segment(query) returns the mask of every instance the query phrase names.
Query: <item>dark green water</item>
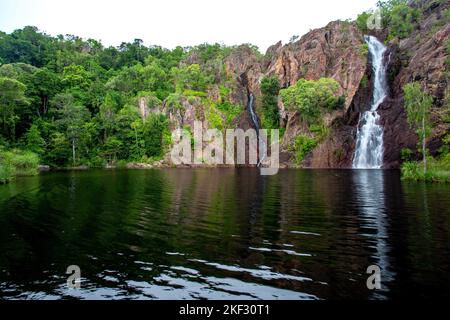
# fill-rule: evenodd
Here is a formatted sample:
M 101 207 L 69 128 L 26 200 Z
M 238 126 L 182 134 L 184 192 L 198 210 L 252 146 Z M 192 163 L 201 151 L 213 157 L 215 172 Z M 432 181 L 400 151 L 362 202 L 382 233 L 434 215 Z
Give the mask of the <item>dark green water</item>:
M 0 298 L 56 299 L 60 298 L 117 299 L 383 299 L 416 297 L 434 298 L 450 296 L 450 186 L 402 182 L 397 171 L 317 171 L 283 170 L 276 176 L 262 177 L 256 169 L 168 169 L 144 171 L 102 171 L 49 173 L 36 177 L 20 179 L 14 183 L 0 187 Z M 371 265 L 381 266 L 381 290 L 371 291 L 366 288 L 366 268 Z M 81 289 L 68 289 L 66 267 L 77 264 L 81 269 Z

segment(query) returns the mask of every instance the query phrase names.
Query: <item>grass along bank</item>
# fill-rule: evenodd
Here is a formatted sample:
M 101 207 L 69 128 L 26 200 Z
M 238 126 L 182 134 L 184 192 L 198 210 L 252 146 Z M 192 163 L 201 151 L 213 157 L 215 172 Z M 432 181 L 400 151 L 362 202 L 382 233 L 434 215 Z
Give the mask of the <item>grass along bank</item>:
M 38 174 L 39 158 L 35 153 L 29 151 L 25 151 L 17 149 L 7 151 L 7 150 L 0 146 L 0 184 L 6 183 L 12 180 L 17 176 L 32 176 Z
M 446 154 L 436 158 L 428 158 L 426 170 L 424 170 L 424 166 L 423 162 L 415 162 L 411 161 L 403 163 L 401 170 L 402 172 L 402 178 L 406 180 L 422 181 L 433 182 L 450 183 L 450 154 Z

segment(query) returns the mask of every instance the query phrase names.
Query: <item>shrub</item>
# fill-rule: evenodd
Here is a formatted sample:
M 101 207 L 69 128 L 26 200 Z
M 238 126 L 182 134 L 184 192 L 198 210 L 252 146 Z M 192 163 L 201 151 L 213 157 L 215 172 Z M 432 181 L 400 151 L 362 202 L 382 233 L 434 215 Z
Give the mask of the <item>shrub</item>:
M 367 23 L 369 18 L 372 16 L 373 12 L 369 11 L 367 11 L 358 15 L 357 19 L 356 20 L 356 24 L 359 29 L 362 33 L 367 33 L 368 31 L 368 27 Z
M 9 181 L 13 178 L 14 174 L 14 168 L 10 162 L 8 162 L 3 159 L 3 162 L 0 158 L 0 184 L 5 183 Z
M 405 4 L 401 4 L 394 7 L 393 8 L 390 14 L 390 32 L 391 34 L 400 38 L 406 38 L 414 31 L 415 27 L 414 23 L 417 22 L 420 16 L 420 12 L 416 9 L 414 9 Z
M 411 149 L 407 148 L 402 148 L 400 154 L 402 162 L 403 161 L 409 161 L 413 152 L 412 151 Z
M 407 37 L 413 32 L 415 28 L 415 24 L 419 21 L 421 15 L 419 10 L 408 5 L 408 0 L 388 0 L 384 1 L 381 1 L 377 4 L 381 11 L 382 20 L 384 27 L 388 27 L 390 32 L 389 39 L 396 37 L 403 38 Z
M 427 163 L 426 159 L 427 153 L 426 142 L 426 138 L 430 131 L 429 117 L 430 115 L 430 109 L 433 103 L 433 97 L 426 93 L 418 82 L 412 82 L 404 86 L 405 107 L 407 112 L 407 119 L 410 126 L 415 126 L 417 129 L 417 133 L 421 140 L 424 169 L 425 173 L 427 169 Z
M 242 106 L 233 104 L 229 102 L 221 102 L 223 103 L 218 103 L 215 105 L 216 109 L 220 111 L 223 115 L 225 119 L 225 121 L 224 125 L 226 128 L 230 128 L 232 124 L 232 123 L 236 118 L 238 116 L 243 112 L 243 110 Z
M 319 123 L 321 124 L 311 124 L 309 128 L 310 132 L 314 133 L 316 141 L 319 142 L 323 141 L 324 140 L 328 137 L 330 132 L 330 128 L 323 123 Z
M 196 97 L 207 97 L 207 93 L 201 91 L 189 90 L 184 90 L 183 95 L 189 97 L 189 96 Z
M 15 169 L 15 176 L 30 176 L 38 174 L 39 158 L 35 153 L 28 151 L 13 151 L 12 164 Z
M 127 166 L 127 161 L 125 160 L 119 160 L 118 162 L 117 160 L 116 167 L 119 169 L 125 169 Z
M 302 120 L 303 120 L 310 124 L 316 122 L 323 112 L 327 112 L 341 108 L 342 108 L 345 102 L 345 97 L 336 95 L 340 86 L 336 80 L 329 78 L 322 78 L 317 81 L 301 79 L 293 86 L 282 90 L 280 92 L 283 102 L 288 109 L 298 111 Z
M 368 75 L 364 75 L 362 79 L 361 80 L 361 87 L 365 89 L 366 88 L 368 88 L 369 84 L 369 80 L 367 76 Z
M 278 97 L 280 89 L 279 79 L 275 76 L 270 76 L 262 79 L 261 84 L 262 101 L 263 119 L 263 129 L 274 129 L 279 127 L 280 120 L 278 106 Z
M 145 152 L 147 156 L 154 157 L 162 157 L 164 152 L 165 145 L 164 140 L 164 136 L 169 130 L 169 124 L 168 120 L 166 116 L 161 114 L 151 114 L 146 120 L 143 131 L 145 144 Z
M 214 105 L 215 104 L 210 104 L 207 106 L 205 106 L 205 117 L 209 124 L 212 129 L 224 130 L 224 122 L 221 115 L 217 110 Z
M 446 154 L 436 159 L 430 158 L 429 161 L 429 167 L 427 172 L 424 172 L 421 168 L 420 163 L 414 162 L 406 162 L 402 165 L 401 169 L 402 173 L 402 178 L 406 180 L 420 181 L 433 182 L 450 182 L 450 154 Z
M 295 153 L 295 156 L 297 164 L 300 164 L 311 151 L 317 146 L 317 142 L 316 139 L 310 137 L 305 135 L 299 135 L 295 140 L 293 144 L 290 149 L 290 151 Z
M 359 49 L 361 56 L 365 57 L 364 58 L 368 56 L 369 52 L 369 47 L 367 43 L 365 43 L 360 45 L 360 49 Z
M 16 176 L 30 176 L 38 174 L 39 158 L 37 155 L 29 151 L 15 150 L 9 151 L 5 151 L 5 149 L 0 147 L 0 183 L 6 183 L 12 179 Z
M 423 172 L 420 168 L 419 164 L 415 162 L 404 162 L 401 168 L 402 173 L 402 177 L 405 179 L 414 180 L 420 180 L 421 175 L 422 177 Z
M 88 167 L 93 168 L 101 168 L 105 167 L 106 163 L 105 159 L 98 155 L 94 155 L 96 156 L 92 156 L 87 163 Z

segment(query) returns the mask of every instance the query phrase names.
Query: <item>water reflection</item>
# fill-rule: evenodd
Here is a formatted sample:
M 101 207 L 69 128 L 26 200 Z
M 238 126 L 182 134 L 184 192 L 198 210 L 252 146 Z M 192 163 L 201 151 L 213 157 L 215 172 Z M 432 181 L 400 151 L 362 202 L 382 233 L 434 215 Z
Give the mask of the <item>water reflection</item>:
M 396 171 L 316 171 L 282 170 L 277 176 L 261 177 L 257 169 L 173 169 L 142 171 L 103 171 L 50 173 L 34 178 L 20 179 L 16 183 L 0 187 L 0 298 L 56 299 L 73 297 L 83 299 L 379 299 L 413 296 L 430 297 L 449 295 L 450 208 L 449 185 L 402 184 Z M 374 293 L 366 288 L 366 268 L 373 263 L 382 267 L 382 290 Z M 82 290 L 67 290 L 65 270 L 71 264 L 80 265 L 82 272 Z
M 382 290 L 386 291 L 388 283 L 393 280 L 395 275 L 390 266 L 390 262 L 389 253 L 390 249 L 388 244 L 389 238 L 388 231 L 389 227 L 388 206 L 386 203 L 386 197 L 394 197 L 399 195 L 392 195 L 386 194 L 384 177 L 386 172 L 379 170 L 358 170 L 353 173 L 355 188 L 355 203 L 360 207 L 360 222 L 362 230 L 362 235 L 366 236 L 370 242 L 370 248 L 375 250 L 372 254 L 373 264 L 379 266 L 381 270 Z

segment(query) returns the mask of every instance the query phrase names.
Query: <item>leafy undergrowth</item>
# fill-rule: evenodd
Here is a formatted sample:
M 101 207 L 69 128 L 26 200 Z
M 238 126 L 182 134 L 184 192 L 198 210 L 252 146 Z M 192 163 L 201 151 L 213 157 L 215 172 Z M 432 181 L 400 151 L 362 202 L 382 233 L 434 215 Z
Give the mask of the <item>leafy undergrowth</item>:
M 17 176 L 32 176 L 38 174 L 39 158 L 35 153 L 28 151 L 24 151 L 15 149 L 10 151 L 6 151 L 6 150 L 0 147 L 0 184 L 6 183 L 12 180 Z
M 423 168 L 423 163 L 415 162 L 405 162 L 402 166 L 402 175 L 403 179 L 407 180 L 422 181 L 433 182 L 450 183 L 450 153 L 437 159 L 430 158 L 428 161 L 426 174 Z

